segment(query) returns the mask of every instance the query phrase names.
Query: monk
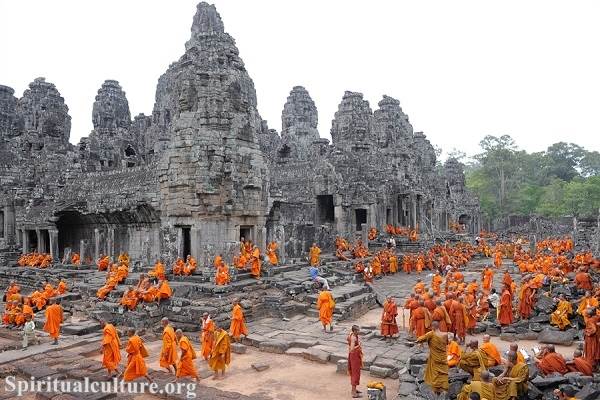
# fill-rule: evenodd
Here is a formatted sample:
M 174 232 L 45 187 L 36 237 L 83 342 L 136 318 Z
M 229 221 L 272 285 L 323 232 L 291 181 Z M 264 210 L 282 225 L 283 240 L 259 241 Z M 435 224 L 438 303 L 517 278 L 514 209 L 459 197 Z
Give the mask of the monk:
M 97 260 L 96 264 L 98 267 L 98 271 L 106 271 L 108 268 L 110 262 L 110 258 L 107 256 L 99 256 L 101 257 Z
M 278 257 L 276 251 L 279 245 L 275 242 L 270 242 L 267 247 L 266 252 L 268 258 L 271 265 L 276 266 L 278 265 Z
M 55 290 L 53 286 L 49 283 L 47 281 L 44 285 L 44 290 L 42 293 L 43 297 L 47 300 L 55 296 Z
M 71 263 L 74 265 L 79 265 L 81 264 L 80 255 L 76 252 L 72 254 L 71 259 Z
M 15 281 L 11 281 L 5 293 L 5 301 L 10 301 L 12 296 L 16 294 L 19 294 L 20 290 L 20 288 L 16 283 Z
M 502 265 L 502 254 L 500 251 L 496 251 L 494 258 L 494 265 L 496 268 L 500 268 Z
M 583 268 L 580 268 L 578 273 L 575 276 L 575 284 L 578 289 L 582 291 L 589 291 L 593 290 L 593 285 L 591 279 L 590 274 L 584 271 Z
M 117 267 L 116 272 L 116 279 L 118 283 L 122 283 L 127 277 L 129 272 L 128 267 L 126 264 L 122 264 Z
M 413 288 L 414 293 L 418 294 L 422 294 L 423 293 L 425 289 L 425 285 L 420 278 L 418 278 L 416 283 Z
M 487 291 L 491 290 L 493 282 L 493 278 L 494 274 L 493 270 L 488 266 L 486 266 L 482 272 L 482 286 L 483 290 L 487 290 Z
M 160 280 L 158 284 L 158 292 L 157 296 L 158 304 L 163 300 L 169 299 L 172 295 L 173 291 L 168 283 L 169 282 L 165 279 L 166 280 Z
M 385 338 L 389 337 L 391 339 L 393 335 L 398 334 L 398 326 L 396 320 L 398 313 L 397 305 L 393 296 L 388 296 L 384 303 L 383 307 L 383 311 L 381 321 L 381 335 Z
M 432 279 L 431 286 L 436 296 L 439 296 L 441 291 L 441 284 L 443 283 L 443 279 L 440 274 L 436 272 L 433 276 Z
M 411 242 L 415 242 L 418 241 L 418 233 L 417 229 L 412 229 L 414 230 L 411 230 L 409 235 L 409 239 Z
M 197 358 L 196 353 L 190 341 L 183 333 L 181 329 L 177 329 L 175 333 L 176 337 L 181 353 L 176 370 L 176 382 L 179 378 L 186 377 L 194 378 L 198 383 L 200 379 L 193 360 Z
M 44 308 L 47 302 L 46 298 L 44 297 L 42 293 L 36 290 L 31 294 L 30 299 L 32 303 L 36 308 L 39 311 Z
M 495 400 L 495 387 L 492 381 L 492 376 L 489 371 L 482 371 L 480 375 L 481 379 L 480 381 L 473 381 L 469 383 L 463 385 L 461 392 L 457 395 L 457 400 L 469 400 L 471 393 L 476 393 L 480 395 L 479 399 Z
M 127 252 L 123 253 L 121 253 L 118 257 L 118 261 L 119 265 L 124 265 L 128 267 L 130 262 L 130 258 Z
M 561 330 L 571 326 L 571 322 L 569 321 L 569 317 L 573 312 L 572 308 L 571 303 L 565 300 L 565 296 L 561 294 L 558 299 L 558 303 L 556 309 L 550 316 L 550 324 L 557 326 Z
M 204 360 L 208 360 L 211 356 L 214 343 L 215 329 L 215 325 L 209 314 L 210 313 L 205 312 L 201 320 L 202 331 L 201 334 L 201 353 Z
M 517 355 L 517 361 L 520 363 L 526 363 L 526 361 L 521 351 L 519 351 L 517 343 L 511 343 L 509 347 L 509 348 L 511 352 L 515 352 Z
M 160 357 L 160 366 L 166 369 L 170 373 L 176 373 L 177 359 L 177 340 L 176 335 L 174 329 L 170 324 L 168 318 L 164 317 L 161 321 L 163 328 L 162 340 L 163 340 Z M 170 370 L 172 366 L 173 370 Z
M 182 275 L 185 268 L 185 263 L 183 259 L 178 257 L 174 265 L 173 266 L 173 274 L 176 275 Z
M 233 304 L 231 321 L 230 330 L 230 334 L 234 341 L 237 342 L 240 340 L 241 335 L 248 336 L 248 331 L 244 321 L 244 316 L 242 308 L 239 299 L 234 299 Z
M 261 274 L 261 260 L 259 247 L 255 246 L 252 251 L 251 256 L 251 274 L 254 278 L 259 279 Z
M 122 305 L 131 311 L 135 310 L 138 304 L 140 297 L 136 289 L 132 286 L 130 286 L 128 290 L 124 292 L 124 293 L 121 299 L 120 304 Z
M 512 351 L 508 353 L 506 368 L 498 377 L 493 379 L 496 391 L 495 396 L 495 400 L 504 400 L 515 399 L 527 393 L 528 387 L 527 383 L 529 375 L 529 370 L 527 364 L 517 361 L 517 354 Z
M 20 326 L 24 325 L 27 320 L 27 317 L 31 317 L 32 321 L 34 317 L 34 312 L 32 307 L 31 307 L 29 298 L 22 298 L 22 302 L 23 302 L 21 313 L 17 316 L 17 326 Z
M 159 293 L 159 289 L 158 287 L 151 284 L 149 280 L 146 280 L 143 287 L 139 290 L 139 294 L 141 298 L 144 302 L 151 303 L 157 300 L 160 300 Z
M 439 331 L 439 325 L 435 320 L 430 327 L 433 329 L 426 334 L 417 338 L 417 343 L 422 343 L 427 342 L 429 349 L 429 355 L 424 374 L 424 380 L 426 384 L 430 385 L 436 396 L 440 396 L 444 392 L 448 391 L 449 386 L 448 379 L 447 346 L 447 334 Z
M 118 376 L 118 366 L 121 360 L 120 346 L 121 345 L 117 330 L 113 325 L 105 321 L 100 321 L 103 328 L 102 353 L 103 353 L 102 364 L 107 370 L 109 378 L 113 378 L 113 370 Z
M 231 360 L 231 348 L 229 335 L 221 327 L 217 327 L 215 333 L 215 339 L 211 356 L 208 362 L 209 367 L 214 371 L 213 379 L 218 379 L 219 371 L 222 371 L 222 376 L 224 379 L 226 366 L 230 364 Z
M 378 232 L 376 228 L 372 227 L 369 229 L 368 236 L 368 240 L 371 241 L 375 240 L 377 238 Z
M 589 308 L 597 308 L 599 305 L 598 299 L 592 295 L 592 291 L 586 291 L 584 297 L 580 301 L 577 309 L 577 313 L 583 317 L 585 322 L 587 318 L 586 311 Z
M 583 357 L 583 353 L 579 350 L 575 350 L 573 356 L 573 360 L 567 363 L 568 369 L 572 372 L 579 372 L 583 374 L 581 375 L 588 376 L 593 376 L 593 365 L 587 360 Z
M 55 299 L 50 299 L 50 305 L 46 309 L 45 313 L 46 321 L 43 330 L 49 333 L 50 337 L 54 339 L 52 345 L 58 345 L 58 339 L 60 335 L 60 331 L 61 325 L 63 321 L 63 310 L 62 308 Z
M 553 344 L 548 344 L 539 356 L 539 360 L 536 361 L 538 368 L 544 375 L 548 375 L 557 372 L 561 374 L 565 374 L 569 372 L 564 357 L 560 354 L 555 352 L 555 348 Z
M 396 254 L 394 253 L 392 253 L 389 258 L 389 265 L 390 273 L 394 274 L 398 272 L 398 258 Z
M 424 335 L 428 332 L 431 326 L 431 316 L 428 310 L 424 305 L 424 301 L 419 299 L 419 306 L 414 310 L 410 319 L 410 326 L 416 337 L 420 337 Z M 439 324 L 438 327 L 439 330 Z
M 352 325 L 351 332 L 347 338 L 349 348 L 348 357 L 348 372 L 350 376 L 351 386 L 351 394 L 352 398 L 357 398 L 361 397 L 357 388 L 360 384 L 360 379 L 361 369 L 363 365 L 363 354 L 361 345 L 358 334 L 360 329 L 357 325 Z
M 480 380 L 480 372 L 487 369 L 488 361 L 487 356 L 485 352 L 479 348 L 477 340 L 473 340 L 466 346 L 470 351 L 463 354 L 460 361 L 458 365 L 459 368 L 464 370 L 472 376 L 472 380 Z
M 498 322 L 503 326 L 509 325 L 513 323 L 512 292 L 505 282 L 504 286 L 500 300 L 498 310 Z
M 309 257 L 309 262 L 311 266 L 318 266 L 320 263 L 320 259 L 321 249 L 315 244 L 317 243 L 313 243 L 312 247 L 310 248 Z
M 464 343 L 466 336 L 466 330 L 467 318 L 463 304 L 456 300 L 452 299 L 450 306 L 449 314 L 452 321 L 452 330 L 455 336 L 459 338 L 459 343 Z
M 447 362 L 449 367 L 453 367 L 457 366 L 460 361 L 462 351 L 460 347 L 457 342 L 453 338 L 452 333 L 448 333 L 447 338 L 448 343 L 447 350 Z
M 188 255 L 186 261 L 186 262 L 183 268 L 183 275 L 187 276 L 192 275 L 195 271 L 197 267 L 197 262 L 195 258 L 190 255 Z
M 508 287 L 511 291 L 512 292 L 513 281 L 511 276 L 510 275 L 506 269 L 503 276 L 503 285 L 507 285 Z
M 445 332 L 450 331 L 451 325 L 451 319 L 446 309 L 442 304 L 442 300 L 436 300 L 436 307 L 433 311 L 431 315 L 432 321 L 438 321 L 440 331 Z
M 333 331 L 332 319 L 335 306 L 335 302 L 333 297 L 331 291 L 327 290 L 322 290 L 319 294 L 317 301 L 316 306 L 319 311 L 319 318 L 323 326 L 323 330 L 327 332 L 327 327 L 329 324 L 329 331 Z
M 490 335 L 484 334 L 482 340 L 482 344 L 479 348 L 486 353 L 487 357 L 487 367 L 491 367 L 496 365 L 500 365 L 502 361 L 500 353 L 497 348 L 490 340 Z
M 126 368 L 123 373 L 123 378 L 125 382 L 130 382 L 140 377 L 144 377 L 151 383 L 153 382 L 147 373 L 147 367 L 144 358 L 148 357 L 148 353 L 141 338 L 137 335 L 135 329 L 129 329 L 127 333 L 129 338 L 126 348 L 126 351 L 128 355 Z
M 61 279 L 57 286 L 57 288 L 56 290 L 58 295 L 61 295 L 67 292 L 68 288 L 67 284 Z
M 229 267 L 223 262 L 221 262 L 217 267 L 215 275 L 215 284 L 218 285 L 226 285 L 230 282 Z
M 519 312 L 522 319 L 528 319 L 533 312 L 533 298 L 535 294 L 535 290 L 531 287 L 528 281 L 524 281 L 522 285 L 520 292 L 519 301 L 520 299 L 519 306 Z
M 584 333 L 584 354 L 587 361 L 594 364 L 600 361 L 600 316 L 598 316 L 595 308 L 588 308 L 586 311 L 587 318 Z
M 166 278 L 165 271 L 165 267 L 163 263 L 159 260 L 155 263 L 153 270 L 148 273 L 148 276 L 159 280 L 165 280 Z

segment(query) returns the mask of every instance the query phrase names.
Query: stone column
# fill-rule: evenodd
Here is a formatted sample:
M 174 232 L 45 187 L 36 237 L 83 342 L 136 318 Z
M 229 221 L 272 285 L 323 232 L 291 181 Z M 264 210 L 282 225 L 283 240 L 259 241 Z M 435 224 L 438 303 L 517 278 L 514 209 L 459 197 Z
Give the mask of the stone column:
M 52 229 L 54 230 L 49 230 L 49 250 L 53 260 L 58 260 L 59 258 L 58 236 L 58 230 Z
M 40 253 L 44 253 L 45 251 L 43 243 L 43 241 L 40 229 L 38 229 L 36 228 L 35 230 L 37 238 L 37 252 Z
M 28 235 L 28 231 L 25 229 L 23 229 L 22 232 L 22 239 L 23 237 L 22 244 L 23 242 L 22 252 L 23 254 L 27 254 L 29 250 L 29 244 Z
M 412 228 L 416 228 L 417 223 L 417 219 L 416 210 L 417 209 L 416 204 L 416 196 L 413 196 L 411 199 L 411 207 L 410 211 L 411 215 L 410 217 L 411 221 L 411 226 Z
M 15 214 L 13 206 L 8 206 L 4 208 L 4 236 L 6 240 L 6 243 L 11 244 L 15 244 L 15 236 L 17 236 L 15 230 Z M 20 241 L 20 239 L 17 240 Z
M 190 251 L 192 256 L 197 260 L 201 260 L 201 254 L 202 250 L 201 245 L 201 229 L 197 227 L 190 227 Z M 180 246 L 182 253 L 183 251 L 183 242 Z M 207 255 L 207 257 L 216 256 L 216 255 Z M 182 235 L 180 233 L 178 237 Z M 220 251 L 218 248 L 216 251 Z
M 108 228 L 107 241 L 107 249 L 106 253 L 109 257 L 113 257 L 114 255 L 114 228 Z M 113 262 L 115 261 L 113 258 Z
M 368 247 L 368 227 L 364 226 L 367 224 L 361 224 L 360 229 L 361 227 L 361 238 L 364 244 Z
M 176 243 L 177 253 L 176 257 L 180 257 L 182 258 L 184 257 L 183 252 L 183 229 L 180 227 L 176 227 L 177 231 L 177 236 Z
M 93 261 L 97 260 L 100 256 L 100 232 L 98 228 L 94 228 L 94 248 Z
M 267 246 L 266 239 L 266 227 L 263 225 L 258 225 L 260 226 L 256 226 L 256 244 L 259 248 L 260 249 L 266 249 L 266 244 Z
M 80 261 L 81 265 L 83 265 L 85 261 L 84 262 L 85 258 L 87 249 L 86 248 L 86 241 L 82 239 L 81 241 L 80 239 L 79 251 Z

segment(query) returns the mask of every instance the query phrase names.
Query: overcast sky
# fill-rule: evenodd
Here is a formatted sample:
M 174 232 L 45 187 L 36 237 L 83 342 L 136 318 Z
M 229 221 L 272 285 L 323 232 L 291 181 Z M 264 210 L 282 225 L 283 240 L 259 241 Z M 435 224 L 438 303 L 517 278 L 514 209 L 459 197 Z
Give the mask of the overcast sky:
M 331 121 L 345 90 L 362 92 L 374 111 L 383 93 L 399 99 L 415 130 L 425 132 L 432 143 L 448 151 L 455 147 L 471 154 L 478 152 L 478 143 L 484 135 L 510 134 L 524 150 L 539 151 L 558 141 L 575 142 L 591 150 L 600 150 L 600 1 L 443 1 L 256 0 L 214 0 L 228 32 L 234 37 L 257 91 L 259 111 L 270 127 L 280 131 L 282 108 L 293 85 L 305 85 L 319 109 L 320 136 L 330 138 Z M 71 143 L 76 143 L 92 129 L 91 111 L 96 92 L 105 79 L 117 79 L 126 92 L 132 115 L 151 114 L 158 77 L 183 54 L 198 0 L 151 1 L 147 0 L 54 1 L 0 0 L 0 55 L 0 83 L 13 87 L 18 97 L 35 77 L 42 76 L 56 85 L 68 105 L 72 118 Z

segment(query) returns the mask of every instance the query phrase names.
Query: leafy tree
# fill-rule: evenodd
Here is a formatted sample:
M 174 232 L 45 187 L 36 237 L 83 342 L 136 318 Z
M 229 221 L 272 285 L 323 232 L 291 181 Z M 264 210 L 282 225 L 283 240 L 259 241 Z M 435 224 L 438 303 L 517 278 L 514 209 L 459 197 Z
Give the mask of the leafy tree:
M 600 153 L 597 151 L 591 151 L 593 152 L 586 151 L 579 164 L 582 176 L 588 177 L 591 176 L 600 176 Z
M 552 145 L 546 150 L 545 156 L 547 157 L 548 161 L 546 166 L 549 176 L 555 177 L 567 182 L 571 181 L 575 177 L 579 175 L 579 174 L 576 168 L 585 154 L 585 150 L 581 147 L 572 143 L 559 142 Z

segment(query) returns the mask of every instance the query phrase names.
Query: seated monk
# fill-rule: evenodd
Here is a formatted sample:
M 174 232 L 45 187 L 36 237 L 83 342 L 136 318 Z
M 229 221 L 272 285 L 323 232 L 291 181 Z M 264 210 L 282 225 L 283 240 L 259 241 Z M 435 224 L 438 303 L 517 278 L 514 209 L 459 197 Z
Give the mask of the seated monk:
M 50 284 L 46 282 L 44 286 L 44 290 L 42 293 L 46 300 L 48 300 L 53 297 L 55 296 L 56 292 L 53 286 Z
M 68 288 L 67 284 L 61 279 L 57 286 L 57 287 L 56 291 L 58 295 L 61 295 L 67 292 Z
M 122 264 L 118 266 L 116 274 L 116 278 L 118 283 L 121 283 L 127 278 L 128 274 L 128 267 L 126 264 Z
M 47 300 L 40 291 L 35 291 L 30 295 L 30 299 L 31 303 L 35 306 L 38 311 L 42 309 L 43 309 L 47 302 Z
M 185 263 L 182 258 L 178 258 L 173 266 L 173 274 L 176 275 L 182 275 L 185 267 Z
M 142 289 L 140 293 L 143 301 L 149 303 L 153 302 L 157 300 L 159 295 L 159 288 L 156 286 L 149 284 L 146 288 Z
M 529 370 L 527 364 L 518 361 L 516 353 L 511 351 L 508 354 L 506 366 L 505 370 L 496 378 L 492 379 L 495 385 L 495 400 L 505 400 L 522 398 L 523 395 L 527 394 L 528 388 L 527 382 L 529 377 Z
M 78 253 L 73 253 L 71 257 L 71 263 L 75 265 L 80 265 L 81 262 L 80 257 Z
M 153 270 L 151 270 L 148 274 L 149 277 L 154 278 L 159 280 L 163 280 L 166 279 L 165 271 L 165 267 L 163 263 L 159 260 L 155 263 Z
M 483 337 L 482 342 L 480 349 L 484 351 L 487 356 L 487 367 L 495 366 L 496 365 L 500 365 L 502 361 L 500 353 L 497 348 L 490 340 L 490 335 L 485 334 Z
M 18 312 L 18 308 L 17 304 L 19 304 L 15 301 L 10 301 L 5 304 L 5 311 L 2 317 L 2 323 L 5 325 L 14 325 L 15 323 Z
M 102 256 L 97 260 L 96 265 L 98 266 L 98 270 L 100 271 L 104 271 L 108 269 L 110 262 L 110 258 L 107 256 Z
M 229 268 L 226 264 L 222 262 L 217 268 L 215 278 L 215 284 L 218 285 L 227 285 L 230 281 Z
M 563 330 L 567 327 L 571 327 L 571 323 L 569 320 L 569 315 L 573 312 L 572 308 L 571 303 L 564 299 L 566 298 L 561 294 L 555 311 L 550 315 L 550 322 L 551 324 L 559 327 L 559 329 Z
M 276 251 L 279 245 L 275 242 L 271 242 L 267 245 L 266 252 L 267 256 L 269 260 L 269 263 L 274 266 L 278 265 L 278 259 Z
M 544 375 L 548 375 L 557 372 L 564 375 L 569 372 L 564 357 L 560 354 L 555 352 L 555 347 L 551 344 L 546 346 L 542 353 L 538 356 L 539 360 L 536 361 L 538 368 Z
M 120 302 L 120 304 L 126 307 L 131 311 L 133 311 L 137 306 L 139 299 L 139 295 L 135 288 L 131 285 L 128 290 L 124 292 L 123 296 Z
M 248 257 L 244 254 L 239 255 L 241 256 L 234 256 L 233 261 L 233 263 L 237 269 L 245 269 L 248 261 Z
M 171 297 L 173 293 L 173 291 L 170 287 L 167 280 L 165 279 L 163 280 L 159 280 L 158 287 L 158 293 L 157 298 L 159 305 L 161 301 L 161 300 L 165 300 Z
M 129 266 L 130 258 L 128 254 L 129 253 L 123 253 L 119 255 L 118 259 L 118 263 L 121 265 L 126 265 L 127 267 Z
M 453 367 L 457 366 L 459 362 L 461 357 L 462 351 L 460 347 L 457 342 L 453 338 L 453 333 L 448 333 L 447 357 L 448 366 Z
M 188 255 L 186 261 L 186 263 L 183 270 L 183 275 L 187 276 L 192 275 L 195 271 L 197 267 L 197 262 L 195 258 L 190 255 Z
M 40 265 L 41 268 L 46 268 L 51 266 L 52 264 L 52 260 L 53 260 L 51 255 L 47 254 L 48 255 L 44 255 Z
M 376 228 L 373 227 L 369 229 L 368 236 L 368 240 L 372 241 L 376 239 L 378 233 Z
M 261 274 L 261 262 L 260 251 L 258 247 L 254 245 L 254 247 L 251 254 L 251 274 L 254 278 L 259 279 Z
M 593 371 L 594 369 L 592 364 L 587 360 L 583 357 L 583 353 L 579 350 L 574 350 L 573 360 L 567 363 L 568 369 L 572 372 L 579 372 L 586 376 L 593 376 Z
M 7 300 L 11 298 L 11 296 L 15 294 L 19 294 L 20 290 L 20 287 L 13 281 L 11 281 L 5 293 L 5 297 Z
M 591 291 L 586 291 L 585 296 L 581 299 L 577 309 L 577 313 L 581 315 L 584 319 L 584 322 L 587 321 L 586 309 L 589 308 L 598 308 L 599 304 L 598 299 L 592 295 Z
M 475 397 L 478 399 L 495 400 L 495 386 L 492 380 L 493 376 L 489 371 L 482 371 L 480 375 L 481 379 L 480 381 L 473 381 L 469 383 L 464 384 L 460 392 L 457 397 L 457 400 L 470 400 L 473 393 L 479 394 L 479 397 Z
M 336 248 L 336 253 L 335 253 L 338 260 L 343 261 L 349 261 L 349 259 L 348 257 L 344 255 L 344 251 L 340 248 Z
M 105 285 L 98 289 L 97 293 L 97 297 L 101 300 L 104 300 L 110 291 L 111 291 L 117 286 L 118 282 L 117 277 L 116 279 L 116 274 L 112 274 L 114 275 L 108 277 L 107 282 L 106 280 Z
M 17 314 L 15 321 L 17 326 L 23 326 L 27 320 L 27 316 L 33 319 L 34 315 L 33 309 L 32 308 L 29 303 L 29 299 L 25 299 L 27 300 L 23 303 L 21 310 L 19 314 Z
M 593 286 L 590 275 L 581 268 L 580 268 L 578 273 L 575 276 L 575 282 L 576 286 L 579 290 L 583 290 L 587 291 L 593 289 Z
M 412 230 L 411 230 L 409 235 L 409 239 L 411 242 L 415 242 L 418 241 L 418 233 L 416 229 Z

